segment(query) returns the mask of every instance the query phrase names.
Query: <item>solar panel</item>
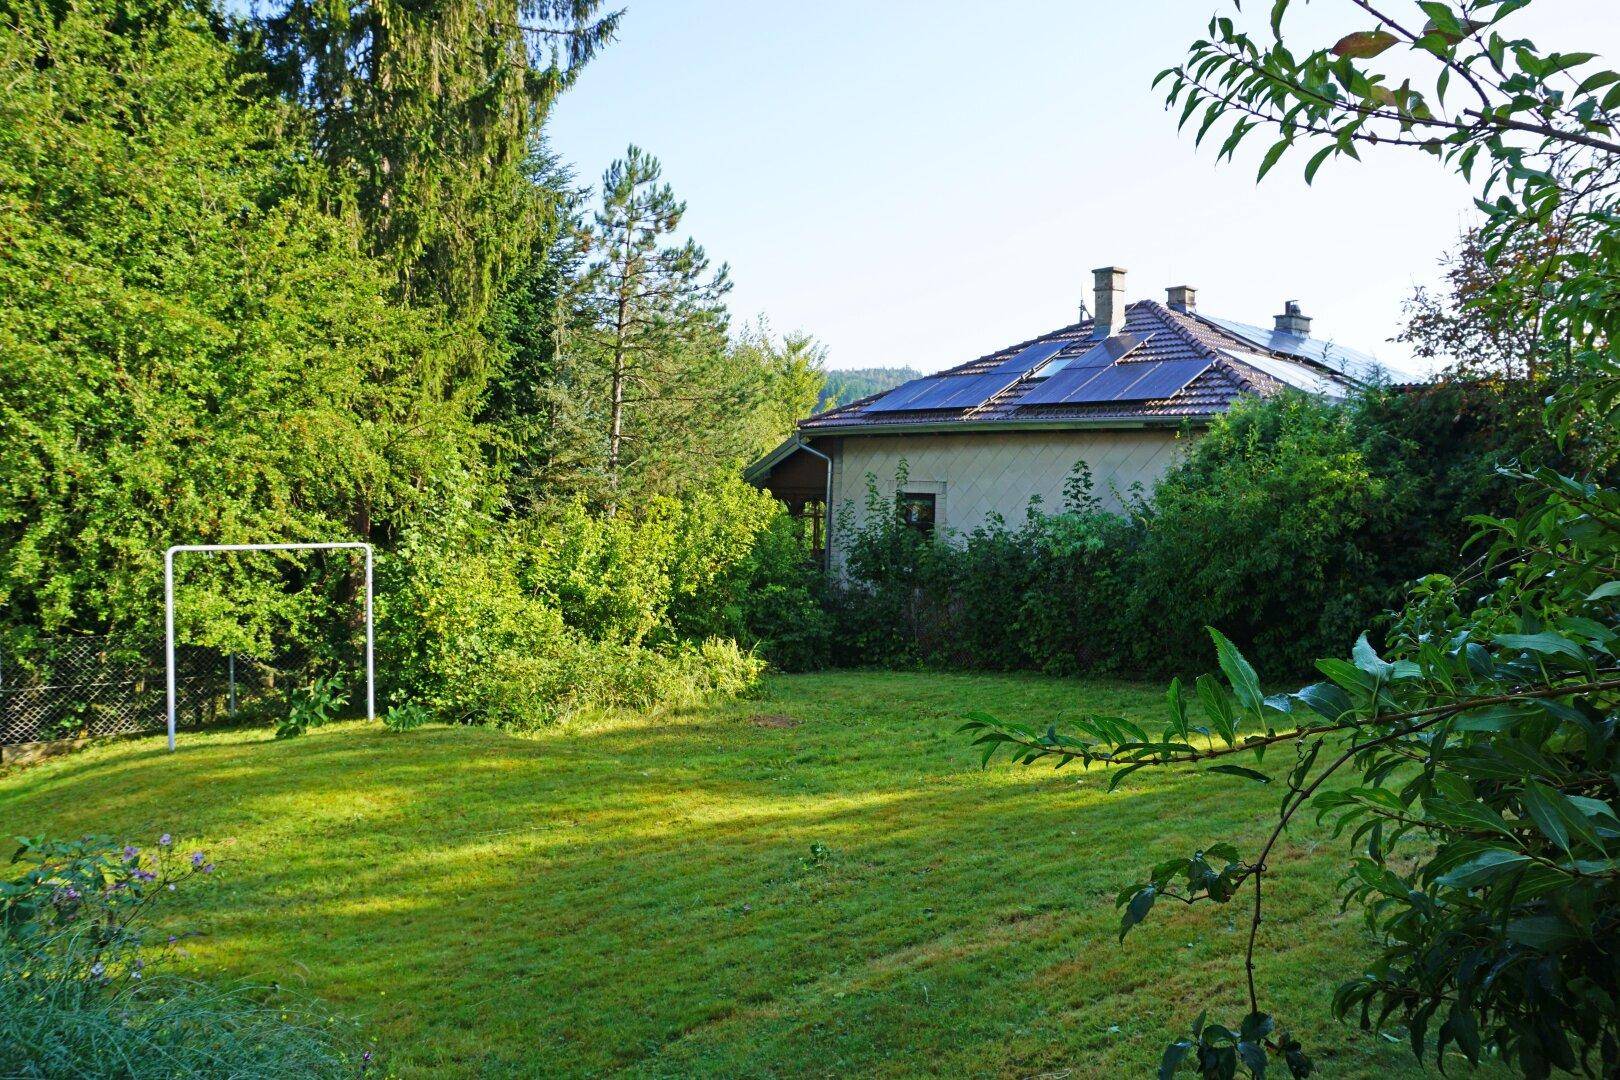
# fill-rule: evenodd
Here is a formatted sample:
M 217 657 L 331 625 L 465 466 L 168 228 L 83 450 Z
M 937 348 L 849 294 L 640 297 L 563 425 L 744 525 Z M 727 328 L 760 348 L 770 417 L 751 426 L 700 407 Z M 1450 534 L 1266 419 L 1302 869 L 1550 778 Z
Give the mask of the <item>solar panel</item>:
M 904 383 L 887 394 L 866 406 L 866 412 L 898 411 L 905 409 L 910 401 L 921 396 L 929 390 L 937 386 L 942 380 L 938 377 L 924 377 Z
M 1039 383 L 1019 401 L 1019 405 L 1060 404 L 1070 399 L 1069 395 L 1076 392 L 1092 379 L 1107 369 L 1096 367 L 1077 367 L 1070 365 L 1060 372 Z
M 1066 370 L 1074 369 L 1106 367 L 1137 349 L 1149 339 L 1152 335 L 1120 334 L 1103 340 L 1077 356 L 1056 360 L 1045 369 L 1044 377 L 1051 378 Z
M 1199 376 L 1211 365 L 1206 360 L 1183 360 L 1115 364 L 1104 368 L 1072 368 L 1047 381 L 1021 400 L 1020 405 L 1092 404 L 1101 402 L 1155 400 L 1172 396 Z
M 1120 395 L 1128 392 L 1132 385 L 1157 368 L 1157 363 L 1123 364 L 1102 369 L 1075 392 L 1065 397 L 1064 403 L 1071 404 L 1105 402 L 1120 399 Z
M 1010 386 L 1020 377 L 1016 372 L 993 372 L 977 375 L 934 376 L 907 383 L 867 406 L 866 412 L 888 412 L 970 408 L 985 403 L 991 397 Z
M 1172 396 L 1195 380 L 1211 365 L 1207 360 L 1181 360 L 1177 361 L 1164 361 L 1149 365 L 1124 365 L 1149 367 L 1154 368 L 1111 400 L 1158 400 Z
M 1341 399 L 1347 396 L 1349 388 L 1347 384 L 1336 381 L 1316 369 L 1295 361 L 1261 354 L 1234 351 L 1233 355 L 1245 363 L 1289 385 L 1307 392 L 1337 399 Z
M 1378 382 L 1393 375 L 1398 378 L 1412 378 L 1412 373 L 1390 366 L 1367 355 L 1340 345 L 1296 334 L 1286 333 L 1210 316 L 1199 317 L 1263 349 L 1309 360 L 1357 380 L 1367 382 Z
M 1124 333 L 1107 338 L 1079 357 L 1066 363 L 1066 367 L 1106 367 L 1129 354 L 1146 342 L 1149 337 L 1137 334 Z
M 1024 349 L 992 370 L 997 373 L 1015 373 L 1022 374 L 1032 371 L 1046 360 L 1074 342 L 1067 339 L 1038 342 Z

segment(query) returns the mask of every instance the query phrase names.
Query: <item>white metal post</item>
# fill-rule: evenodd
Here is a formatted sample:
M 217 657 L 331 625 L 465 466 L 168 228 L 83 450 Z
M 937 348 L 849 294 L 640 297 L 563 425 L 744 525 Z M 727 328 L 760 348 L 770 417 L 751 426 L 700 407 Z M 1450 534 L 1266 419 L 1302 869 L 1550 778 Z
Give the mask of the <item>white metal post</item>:
M 324 543 L 299 543 L 180 545 L 171 546 L 165 553 L 165 599 L 168 749 L 175 750 L 176 716 L 176 680 L 174 614 L 174 556 L 182 552 L 202 552 L 351 549 L 363 551 L 365 558 L 365 609 L 366 633 L 367 717 L 375 720 L 373 593 L 373 548 L 371 544 L 360 542 L 328 542 Z
M 175 659 L 173 581 L 174 556 L 178 548 L 172 547 L 165 552 L 165 598 L 166 646 L 167 737 L 168 748 L 171 752 L 175 749 L 176 727 L 176 682 Z
M 374 680 L 374 635 L 373 612 L 373 549 L 368 543 L 364 549 L 365 561 L 365 611 L 366 633 L 366 655 L 368 720 L 375 721 Z

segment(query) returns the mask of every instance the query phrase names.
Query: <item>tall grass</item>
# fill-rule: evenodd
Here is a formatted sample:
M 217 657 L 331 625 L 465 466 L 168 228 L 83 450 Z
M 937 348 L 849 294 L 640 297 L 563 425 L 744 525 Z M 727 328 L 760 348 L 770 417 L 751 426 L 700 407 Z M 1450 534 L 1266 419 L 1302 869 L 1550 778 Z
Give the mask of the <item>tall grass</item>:
M 37 842 L 21 851 L 44 856 L 16 881 L 0 882 L 0 1076 L 8 1078 L 74 1077 L 79 1078 L 215 1078 L 354 1077 L 368 1070 L 371 1054 L 360 1049 L 355 1027 L 278 988 L 241 983 L 215 984 L 182 977 L 172 971 L 174 938 L 156 950 L 144 942 L 137 923 L 174 881 L 144 868 L 139 856 L 112 856 L 93 842 L 59 845 Z

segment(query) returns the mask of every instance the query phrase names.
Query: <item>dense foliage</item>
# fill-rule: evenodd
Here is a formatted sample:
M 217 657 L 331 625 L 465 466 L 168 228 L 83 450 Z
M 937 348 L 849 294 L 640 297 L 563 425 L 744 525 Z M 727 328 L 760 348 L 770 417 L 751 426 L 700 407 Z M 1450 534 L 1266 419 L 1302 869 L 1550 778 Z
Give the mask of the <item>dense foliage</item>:
M 814 610 L 812 583 L 780 547 L 775 507 L 726 485 L 740 463 L 778 440 L 818 389 L 820 353 L 805 336 L 777 340 L 762 324 L 729 336 L 723 285 L 695 243 L 671 240 L 681 209 L 650 156 L 636 151 L 609 171 L 594 224 L 584 224 L 584 194 L 539 140 L 550 105 L 617 25 L 593 3 L 329 7 L 268 5 L 243 22 L 205 0 L 82 1 L 48 8 L 1 4 L 0 74 L 0 350 L 8 359 L 8 391 L 0 405 L 0 647 L 10 668 L 26 666 L 64 635 L 97 635 L 148 646 L 161 631 L 163 549 L 172 543 L 367 539 L 379 547 L 383 707 L 415 695 L 461 719 L 559 716 L 582 702 L 657 701 L 698 688 L 746 685 L 780 632 L 789 662 L 813 664 L 823 631 L 784 612 Z M 350 557 L 302 554 L 179 560 L 179 639 L 302 664 L 300 685 L 326 687 L 329 714 L 351 690 L 357 639 L 358 566 Z M 592 617 L 597 599 L 540 591 L 529 568 L 587 541 L 611 551 L 598 594 L 631 583 L 622 598 L 638 631 Z M 295 735 L 324 714 L 290 698 L 283 731 Z M 497 707 L 493 684 L 523 685 Z
M 146 924 L 156 903 L 193 879 L 205 879 L 216 869 L 203 851 L 181 855 L 166 833 L 149 852 L 94 836 L 75 841 L 24 839 L 9 861 L 11 873 L 0 884 L 0 1057 L 8 1076 L 146 1077 L 352 1077 L 367 1072 L 373 1054 L 359 1049 L 348 1026 L 284 992 L 265 987 L 210 984 L 183 977 L 174 970 L 183 939 L 169 934 L 167 945 L 152 945 Z
M 1415 1055 L 1501 1061 L 1526 1076 L 1620 1074 L 1620 744 L 1614 737 L 1619 708 L 1620 495 L 1546 469 L 1511 474 L 1520 486 L 1515 512 L 1476 520 L 1489 553 L 1477 568 L 1416 583 L 1379 650 L 1361 636 L 1347 658 L 1316 661 L 1324 681 L 1270 698 L 1240 648 L 1212 629 L 1221 674 L 1196 681 L 1197 712 L 1179 681 L 1170 685 L 1168 724 L 1156 734 L 1118 718 L 1088 717 L 1075 735 L 1036 731 L 984 717 L 970 723 L 989 755 L 1004 746 L 1025 760 L 1114 764 L 1114 784 L 1140 768 L 1186 765 L 1284 787 L 1277 824 L 1252 854 L 1223 836 L 1158 863 L 1119 893 L 1122 938 L 1162 900 L 1248 904 L 1246 1015 L 1236 1026 L 1199 1020 L 1164 1052 L 1161 1077 L 1187 1065 L 1204 1077 L 1260 1076 L 1275 1062 L 1301 1077 L 1313 1069 L 1305 1049 L 1264 1010 L 1254 965 L 1279 839 L 1307 806 L 1349 836 L 1356 855 L 1341 889 L 1345 903 L 1361 905 L 1379 953 L 1368 967 L 1347 971 L 1333 1010 L 1370 1028 L 1399 1024 Z M 1518 370 L 1539 369 L 1538 341 L 1558 341 L 1566 378 L 1551 403 L 1546 441 L 1567 446 L 1612 439 L 1620 370 L 1613 331 L 1620 323 L 1620 117 L 1620 72 L 1592 69 L 1592 54 L 1547 52 L 1512 34 L 1509 18 L 1531 0 L 1426 1 L 1394 11 L 1360 0 L 1345 6 L 1373 25 L 1301 54 L 1283 43 L 1289 0 L 1276 2 L 1268 42 L 1218 16 L 1183 65 L 1163 73 L 1184 122 L 1203 109 L 1200 137 L 1226 121 L 1225 157 L 1256 130 L 1274 138 L 1261 161 L 1262 176 L 1290 151 L 1311 147 L 1307 179 L 1331 156 L 1356 156 L 1358 143 L 1417 147 L 1469 176 L 1486 172 L 1482 258 L 1501 279 L 1474 300 L 1513 314 L 1530 294 L 1539 298 L 1534 339 Z M 1286 769 L 1261 770 L 1279 745 L 1293 752 Z M 1431 95 L 1407 75 L 1421 64 L 1435 80 Z
M 792 668 L 814 667 L 826 652 L 827 626 L 815 599 L 815 571 L 806 565 L 778 505 L 768 496 L 734 479 L 699 499 L 653 498 L 638 515 L 601 515 L 576 502 L 518 532 L 498 536 L 460 524 L 456 536 L 415 534 L 382 566 L 380 624 L 394 648 L 397 695 L 429 704 L 447 720 L 497 720 L 511 726 L 528 726 L 592 707 L 645 706 L 714 691 L 736 692 L 750 685 L 767 659 Z
M 457 484 L 465 467 L 464 425 L 416 392 L 411 376 L 420 360 L 445 346 L 445 327 L 431 315 L 394 305 L 388 273 L 363 255 L 351 225 L 312 206 L 303 193 L 315 180 L 301 158 L 299 118 L 240 75 L 205 11 L 156 1 L 123 6 L 116 30 L 109 16 L 71 8 L 61 21 L 34 7 L 10 8 L 0 50 L 7 89 L 0 107 L 0 350 L 7 358 L 7 392 L 0 404 L 0 602 L 13 655 L 34 635 L 68 631 L 149 631 L 159 622 L 162 549 L 173 541 L 327 537 L 349 532 L 358 505 L 387 520 L 408 518 L 425 499 L 419 478 L 429 471 Z M 193 563 L 186 573 L 208 596 L 184 606 L 187 636 L 253 650 L 277 630 L 319 619 L 334 591 L 288 589 L 318 571 L 295 562 L 252 559 L 217 574 Z
M 1496 472 L 1500 465 L 1568 461 L 1540 437 L 1540 404 L 1533 388 L 1449 382 L 1416 389 L 1368 392 L 1343 406 L 1295 394 L 1243 402 L 1194 439 L 1151 494 L 1121 492 L 1106 505 L 1080 462 L 1061 509 L 1033 505 L 1022 523 L 992 522 L 967 534 L 929 543 L 902 523 L 897 506 L 873 489 L 860 525 L 846 512 L 840 528 L 853 537 L 844 588 L 835 599 L 844 662 L 1077 672 L 1179 673 L 1197 669 L 1213 658 L 1201 626 L 1218 625 L 1265 668 L 1284 674 L 1307 671 L 1316 655 L 1346 647 L 1370 620 L 1397 602 L 1405 582 L 1459 564 L 1471 514 L 1508 512 L 1513 487 Z

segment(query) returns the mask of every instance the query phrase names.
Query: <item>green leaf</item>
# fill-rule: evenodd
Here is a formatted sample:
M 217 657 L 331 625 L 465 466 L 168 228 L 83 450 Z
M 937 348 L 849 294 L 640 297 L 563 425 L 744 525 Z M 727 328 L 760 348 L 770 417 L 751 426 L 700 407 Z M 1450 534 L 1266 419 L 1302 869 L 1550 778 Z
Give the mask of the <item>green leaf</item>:
M 1158 1071 L 1158 1080 L 1171 1080 L 1175 1073 L 1186 1056 L 1193 1048 L 1192 1042 L 1185 1040 L 1179 1040 L 1167 1046 L 1161 1059 Z
M 1555 801 L 1560 797 L 1554 790 L 1534 780 L 1526 782 L 1522 795 L 1522 803 L 1528 815 L 1542 833 L 1557 846 L 1568 852 L 1570 848 L 1569 830 L 1563 816 L 1559 811 Z
M 1118 940 L 1123 941 L 1129 930 L 1142 921 L 1153 907 L 1157 892 L 1153 886 L 1147 886 L 1136 893 L 1131 899 L 1122 918 Z
M 1291 0 L 1275 0 L 1270 15 L 1270 24 L 1273 35 L 1280 39 L 1282 22 Z
M 1256 770 L 1235 765 L 1226 764 L 1210 767 L 1208 771 L 1243 777 L 1261 783 L 1271 783 L 1271 778 L 1265 774 Z
M 1506 935 L 1510 940 L 1539 949 L 1551 949 L 1570 943 L 1578 938 L 1570 926 L 1555 916 L 1530 916 L 1509 921 L 1504 928 Z
M 1261 1044 L 1245 1040 L 1240 1040 L 1236 1047 L 1238 1055 L 1257 1080 L 1264 1077 L 1268 1061 L 1266 1052 Z
M 1258 716 L 1262 712 L 1263 698 L 1257 674 L 1235 645 L 1215 628 L 1206 627 L 1216 646 L 1218 662 L 1240 704 L 1252 714 Z
M 1394 34 L 1381 30 L 1349 33 L 1338 41 L 1331 50 L 1336 56 L 1358 59 L 1366 59 L 1375 57 L 1397 44 L 1399 40 Z
M 1531 780 L 1526 783 L 1523 795 L 1526 809 L 1539 829 L 1567 852 L 1574 854 L 1572 840 L 1580 841 L 1601 852 L 1604 848 L 1601 838 L 1584 808 L 1560 792 L 1537 781 Z
M 1582 648 L 1574 642 L 1560 635 L 1548 632 L 1532 634 L 1506 634 L 1497 636 L 1494 641 L 1503 648 L 1535 652 L 1550 655 L 1563 655 L 1579 661 L 1586 661 L 1586 654 Z
M 1319 659 L 1316 663 L 1317 668 L 1334 683 L 1353 693 L 1371 694 L 1375 688 L 1375 680 L 1353 664 L 1343 660 L 1334 658 Z
M 1523 707 L 1511 704 L 1500 704 L 1462 713 L 1453 724 L 1455 730 L 1467 732 L 1503 732 L 1536 715 Z
M 1337 722 L 1353 711 L 1353 703 L 1343 688 L 1333 683 L 1314 683 L 1303 688 L 1295 694 L 1295 698 L 1328 720 Z
M 1498 848 L 1491 848 L 1437 879 L 1437 883 L 1444 886 L 1463 888 L 1472 888 L 1487 883 L 1500 875 L 1516 870 L 1531 861 L 1527 855 Z
M 1312 183 L 1321 166 L 1337 147 L 1331 143 L 1323 147 L 1308 160 L 1304 172 L 1304 178 L 1307 185 Z
M 1196 687 L 1200 701 L 1210 722 L 1217 732 L 1228 745 L 1234 745 L 1236 728 L 1233 713 L 1233 698 L 1229 691 L 1209 674 L 1198 676 Z
M 1388 682 L 1394 665 L 1380 658 L 1363 632 L 1358 638 L 1352 650 L 1352 659 L 1356 667 L 1380 682 Z
M 1293 144 L 1293 140 L 1285 137 L 1277 141 L 1268 149 L 1259 166 L 1256 178 L 1257 183 L 1265 177 Z
M 1172 679 L 1166 695 L 1171 710 L 1173 730 L 1184 738 L 1188 734 L 1187 706 L 1185 701 L 1181 679 L 1178 675 Z
M 1437 798 L 1432 801 L 1426 799 L 1424 806 L 1429 815 L 1449 826 L 1495 832 L 1511 838 L 1515 836 L 1513 830 L 1495 809 L 1480 801 L 1458 802 Z

